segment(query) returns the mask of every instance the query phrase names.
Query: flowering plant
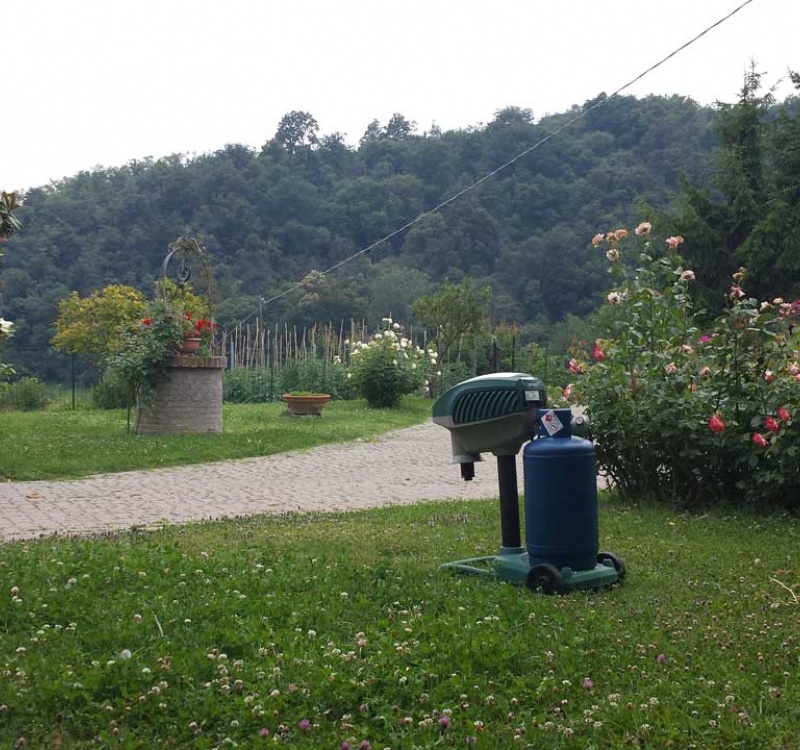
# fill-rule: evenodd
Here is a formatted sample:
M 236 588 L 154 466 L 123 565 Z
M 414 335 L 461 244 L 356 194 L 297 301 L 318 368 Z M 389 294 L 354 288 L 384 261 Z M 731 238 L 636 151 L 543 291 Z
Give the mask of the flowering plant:
M 576 347 L 567 367 L 575 380 L 564 390 L 566 400 L 585 405 L 591 418 L 599 465 L 623 496 L 689 503 L 731 501 L 754 503 L 765 502 L 797 507 L 800 502 L 800 433 L 791 413 L 800 393 L 800 301 L 788 304 L 779 298 L 764 302 L 746 296 L 744 268 L 734 274 L 724 311 L 713 319 L 694 309 L 689 287 L 694 280 L 693 270 L 685 268 L 678 251 L 685 239 L 671 236 L 663 244 L 650 241 L 651 226 L 644 222 L 635 230 L 639 253 L 626 250 L 627 231 L 623 229 L 594 236 L 593 247 L 605 248 L 614 285 L 599 316 L 603 334 L 590 347 Z
M 201 338 L 200 354 L 210 353 L 216 328 L 213 322 L 205 318 L 196 318 L 192 312 L 184 310 L 181 305 L 165 300 L 150 303 L 147 317 L 142 320 L 138 328 L 126 335 L 120 348 L 109 360 L 109 374 L 112 379 L 130 388 L 141 405 L 148 407 L 154 402 L 157 384 L 166 376 L 167 369 L 174 355 L 179 352 L 186 337 Z
M 392 408 L 397 406 L 402 395 L 412 393 L 425 385 L 427 371 L 436 365 L 438 354 L 432 350 L 426 351 L 411 342 L 403 333 L 401 325 L 387 317 L 382 319 L 382 329 L 368 342 L 350 342 L 350 375 L 354 388 L 366 399 L 370 408 Z
M 0 318 L 0 353 L 5 343 L 13 334 L 13 330 L 14 324 L 10 321 Z M 14 374 L 14 370 L 10 365 L 4 364 L 0 360 L 0 377 L 2 377 Z

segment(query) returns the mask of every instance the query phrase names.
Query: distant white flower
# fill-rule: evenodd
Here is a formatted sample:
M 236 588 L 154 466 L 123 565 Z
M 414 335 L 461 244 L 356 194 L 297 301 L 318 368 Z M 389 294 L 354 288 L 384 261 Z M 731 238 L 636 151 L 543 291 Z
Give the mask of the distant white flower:
M 374 336 L 374 339 L 377 340 L 381 340 L 383 337 L 384 336 L 380 333 L 376 333 Z
M 7 334 L 5 335 L 10 335 L 11 331 L 14 326 L 14 324 L 10 321 L 0 318 L 0 333 Z
M 400 324 L 398 323 L 394 323 L 393 326 L 394 330 L 400 330 Z
M 132 656 L 132 652 L 128 649 L 123 649 L 120 653 L 119 655 L 121 659 L 126 660 L 130 659 Z

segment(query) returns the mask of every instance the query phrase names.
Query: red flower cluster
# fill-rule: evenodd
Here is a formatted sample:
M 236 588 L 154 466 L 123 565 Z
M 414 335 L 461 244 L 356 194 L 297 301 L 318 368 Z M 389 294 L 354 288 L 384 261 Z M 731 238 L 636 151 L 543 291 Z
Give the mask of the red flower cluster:
M 791 415 L 786 407 L 780 407 L 777 412 L 778 419 L 771 417 L 767 417 L 764 421 L 764 428 L 769 432 L 775 434 L 780 433 L 780 423 L 778 420 L 786 422 L 791 420 Z M 760 447 L 769 447 L 770 443 L 766 437 L 760 433 L 754 432 L 752 436 L 753 443 Z

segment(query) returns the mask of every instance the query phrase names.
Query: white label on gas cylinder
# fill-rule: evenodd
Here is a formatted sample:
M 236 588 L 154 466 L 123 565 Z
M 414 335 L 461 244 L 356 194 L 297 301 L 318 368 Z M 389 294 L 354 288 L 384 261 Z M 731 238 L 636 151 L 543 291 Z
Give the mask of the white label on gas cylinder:
M 540 392 L 537 390 L 525 390 L 525 401 L 540 401 Z
M 543 425 L 548 434 L 552 437 L 555 434 L 562 430 L 564 425 L 557 416 L 554 411 L 550 410 L 545 413 L 541 419 Z

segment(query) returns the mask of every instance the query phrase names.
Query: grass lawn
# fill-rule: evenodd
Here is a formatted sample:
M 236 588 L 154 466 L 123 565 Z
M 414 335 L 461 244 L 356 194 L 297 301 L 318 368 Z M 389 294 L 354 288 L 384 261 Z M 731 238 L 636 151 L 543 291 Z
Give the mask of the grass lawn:
M 462 577 L 438 569 L 442 562 L 494 551 L 499 543 L 499 513 L 496 500 L 426 504 L 343 514 L 251 518 L 83 540 L 43 540 L 0 545 L 0 747 L 67 748 L 426 748 L 739 748 L 800 749 L 800 552 L 798 520 L 719 511 L 702 516 L 675 515 L 661 508 L 627 508 L 601 502 L 601 544 L 627 558 L 627 583 L 611 590 L 547 597 L 487 579 Z
M 179 436 L 139 436 L 126 430 L 127 420 L 125 410 L 98 410 L 19 412 L 0 412 L 0 480 L 27 480 L 82 477 L 90 474 L 191 464 L 266 455 L 293 450 L 307 449 L 321 444 L 373 437 L 383 432 L 420 423 L 430 418 L 431 400 L 404 398 L 399 409 L 369 410 L 363 400 L 330 402 L 321 417 L 289 417 L 284 404 L 226 404 L 223 408 L 224 433 L 217 435 Z

